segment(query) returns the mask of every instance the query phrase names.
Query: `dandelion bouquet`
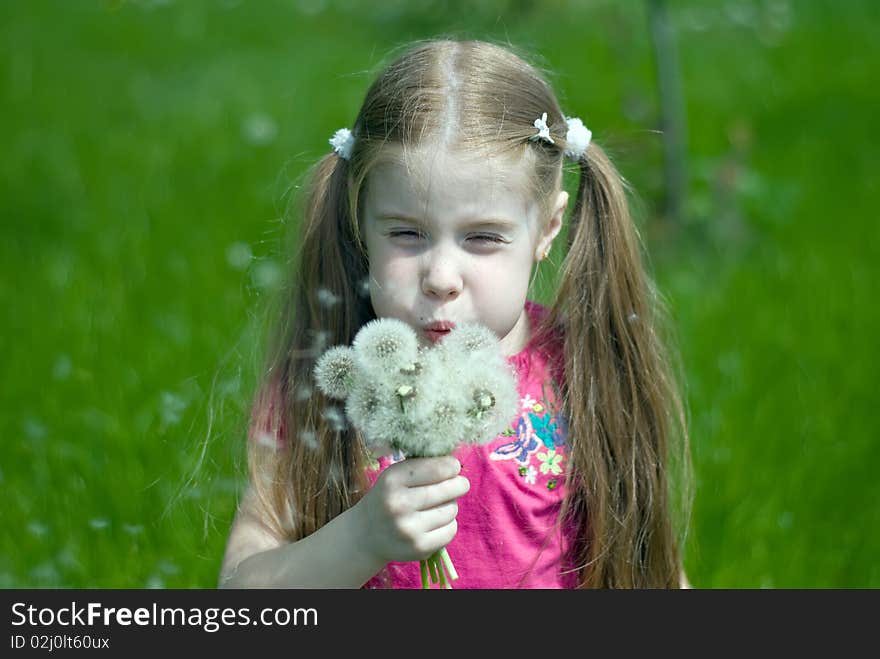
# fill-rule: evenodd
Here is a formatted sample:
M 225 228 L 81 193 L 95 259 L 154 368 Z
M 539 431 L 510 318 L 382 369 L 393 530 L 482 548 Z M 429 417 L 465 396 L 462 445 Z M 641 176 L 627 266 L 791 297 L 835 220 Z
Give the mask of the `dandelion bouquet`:
M 389 447 L 401 451 L 408 457 L 432 457 L 448 455 L 460 444 L 483 444 L 493 440 L 516 414 L 518 399 L 514 372 L 502 355 L 497 337 L 491 330 L 475 323 L 462 324 L 451 330 L 441 343 L 429 348 L 420 347 L 414 329 L 398 319 L 377 319 L 365 324 L 357 334 L 351 346 L 336 346 L 327 350 L 317 361 L 315 372 L 316 384 L 327 396 L 345 401 L 346 417 L 363 435 L 368 447 L 375 451 Z M 458 576 L 447 551 L 443 548 L 420 563 L 423 588 L 431 588 L 429 580 L 449 589 Z

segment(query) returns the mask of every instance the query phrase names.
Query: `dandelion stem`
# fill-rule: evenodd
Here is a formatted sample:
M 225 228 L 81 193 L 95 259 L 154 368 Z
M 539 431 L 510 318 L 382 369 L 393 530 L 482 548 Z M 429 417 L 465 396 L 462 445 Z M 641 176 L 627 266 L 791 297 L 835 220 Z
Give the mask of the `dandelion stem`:
M 439 582 L 441 586 L 445 589 L 451 588 L 447 581 L 445 571 L 438 555 L 435 553 L 432 558 L 436 567 L 439 577 Z
M 422 586 L 423 589 L 429 589 L 430 587 L 428 569 L 428 564 L 427 560 L 420 561 L 420 566 Z
M 446 570 L 449 574 L 452 581 L 456 580 L 459 578 L 457 573 L 447 551 L 445 547 L 439 551 L 439 558 L 441 559 Z

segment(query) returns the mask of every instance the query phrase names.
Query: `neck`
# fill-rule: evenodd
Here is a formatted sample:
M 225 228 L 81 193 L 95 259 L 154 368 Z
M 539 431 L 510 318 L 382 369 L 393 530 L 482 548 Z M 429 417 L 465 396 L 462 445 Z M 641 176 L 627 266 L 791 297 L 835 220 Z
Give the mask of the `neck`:
M 510 357 L 520 352 L 524 349 L 531 337 L 532 328 L 528 313 L 524 307 L 520 316 L 514 326 L 507 335 L 500 340 L 500 345 L 502 353 L 505 357 Z

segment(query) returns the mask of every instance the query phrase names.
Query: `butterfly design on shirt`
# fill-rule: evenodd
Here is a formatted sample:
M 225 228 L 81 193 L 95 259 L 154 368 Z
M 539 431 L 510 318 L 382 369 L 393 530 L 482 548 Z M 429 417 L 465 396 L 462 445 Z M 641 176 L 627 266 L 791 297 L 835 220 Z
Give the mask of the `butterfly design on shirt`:
M 524 401 L 531 403 L 531 410 L 521 415 L 517 421 L 515 435 L 509 434 L 513 439 L 498 446 L 489 456 L 494 460 L 509 460 L 514 459 L 521 464 L 527 464 L 530 460 L 530 455 L 543 448 L 554 450 L 564 444 L 564 424 L 556 421 L 560 416 L 547 413 L 545 405 L 527 397 Z
M 511 441 L 499 445 L 490 455 L 491 460 L 509 460 L 514 459 L 521 464 L 525 464 L 529 462 L 529 455 L 537 450 L 540 444 L 534 430 L 528 415 L 521 415 L 517 423 L 515 438 Z

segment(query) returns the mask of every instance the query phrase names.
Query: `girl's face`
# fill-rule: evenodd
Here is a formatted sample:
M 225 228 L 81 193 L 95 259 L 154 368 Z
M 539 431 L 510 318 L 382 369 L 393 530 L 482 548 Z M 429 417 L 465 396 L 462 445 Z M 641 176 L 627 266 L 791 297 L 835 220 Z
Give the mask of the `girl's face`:
M 525 346 L 531 330 L 524 306 L 533 264 L 559 231 L 568 195 L 559 191 L 550 221 L 541 226 L 539 206 L 530 199 L 527 184 L 528 171 L 522 162 L 465 159 L 458 153 L 424 147 L 408 151 L 409 172 L 398 147 L 386 147 L 392 158 L 375 167 L 368 176 L 364 206 L 363 229 L 370 265 L 370 294 L 376 317 L 392 317 L 405 321 L 416 330 L 423 345 L 442 340 L 442 333 L 427 331 L 430 324 L 440 322 L 478 322 L 496 332 L 505 355 L 515 354 Z

